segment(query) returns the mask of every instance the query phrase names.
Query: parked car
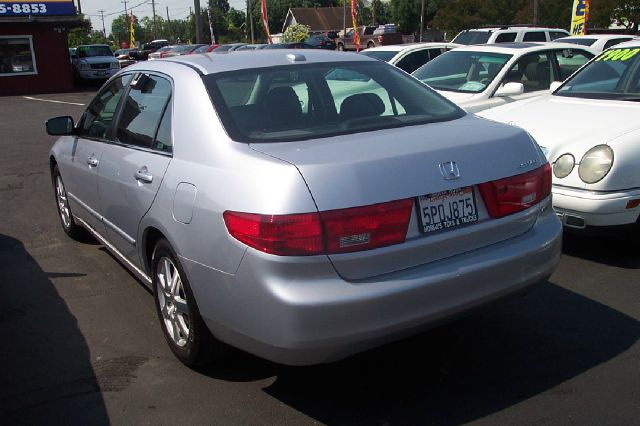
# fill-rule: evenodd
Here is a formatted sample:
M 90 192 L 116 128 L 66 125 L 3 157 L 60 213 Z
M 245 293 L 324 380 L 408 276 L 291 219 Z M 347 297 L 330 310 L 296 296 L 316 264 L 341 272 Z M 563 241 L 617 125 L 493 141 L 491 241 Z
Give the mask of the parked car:
M 248 43 L 232 43 L 228 44 L 222 44 L 213 50 L 214 53 L 220 53 L 232 51 L 236 50 L 243 46 L 247 44 Z
M 134 59 L 131 59 L 131 53 L 135 56 L 135 52 L 139 50 L 135 48 L 127 48 L 125 49 L 119 49 L 114 52 L 114 57 L 117 58 L 121 68 L 131 65 L 136 62 Z
M 589 34 L 591 35 L 575 36 L 563 37 L 553 40 L 557 42 L 577 44 L 578 45 L 588 47 L 593 51 L 598 53 L 620 43 L 632 40 L 636 37 L 631 35 L 617 34 Z
M 427 43 L 417 43 L 383 46 L 367 49 L 361 52 L 362 55 L 387 62 L 392 65 L 396 66 L 408 73 L 411 73 L 422 66 L 429 61 L 450 50 L 460 46 L 452 43 L 439 43 L 429 42 Z
M 336 43 L 334 39 L 330 38 L 326 35 L 322 34 L 316 34 L 308 36 L 304 42 L 314 48 L 317 48 L 329 50 L 336 50 Z
M 263 48 L 267 46 L 267 44 L 245 44 L 234 49 L 234 51 L 254 50 L 258 50 Z
M 155 40 L 151 42 L 143 44 L 142 49 L 143 50 L 133 51 L 130 54 L 130 58 L 137 61 L 147 60 L 150 54 L 155 52 L 160 49 L 169 45 L 169 41 L 162 39 L 158 39 L 160 40 Z
M 76 56 L 72 61 L 72 66 L 74 77 L 78 80 L 106 80 L 117 72 L 121 68 L 118 61 L 114 56 L 109 45 L 93 44 L 91 45 L 81 45 L 76 47 Z
M 360 49 L 371 48 L 383 45 L 401 44 L 403 40 L 402 34 L 395 31 L 395 26 L 387 26 L 381 25 L 382 29 L 378 30 L 381 27 L 369 26 L 364 26 L 358 27 L 360 38 Z M 337 50 L 343 51 L 356 50 L 357 48 L 354 37 L 354 32 L 353 28 L 347 28 L 346 33 L 337 39 Z
M 73 63 L 73 61 L 76 57 L 77 59 L 77 49 L 75 48 L 68 48 L 70 63 Z
M 570 44 L 552 43 L 503 43 L 501 44 L 469 46 L 457 48 L 442 55 L 415 71 L 412 75 L 435 89 L 445 96 L 470 112 L 476 112 L 517 100 L 538 96 L 547 93 L 553 81 L 562 81 L 595 56 L 589 49 Z
M 501 27 L 490 27 L 465 30 L 458 33 L 452 41 L 454 43 L 467 45 L 478 44 L 486 44 L 516 42 L 541 42 L 552 41 L 561 37 L 570 36 L 569 32 L 563 29 L 555 28 L 534 27 L 522 26 L 503 26 Z
M 485 117 L 519 126 L 525 129 L 543 146 L 549 160 L 553 165 L 553 202 L 555 210 L 566 227 L 577 229 L 603 230 L 607 233 L 618 226 L 627 231 L 636 231 L 628 235 L 638 236 L 640 207 L 640 125 L 638 119 L 640 109 L 640 40 L 614 46 L 602 53 L 548 95 L 534 99 L 515 103 L 482 112 Z
M 314 47 L 304 42 L 285 42 L 283 43 L 274 43 L 266 45 L 261 49 L 268 49 L 266 50 L 273 49 L 314 49 Z
M 169 346 L 180 360 L 191 367 L 205 361 L 224 342 L 273 361 L 295 365 L 329 362 L 405 336 L 549 278 L 561 255 L 561 225 L 550 206 L 550 167 L 533 138 L 517 127 L 490 122 L 467 113 L 395 67 L 368 57 L 316 50 L 266 50 L 250 54 L 221 55 L 213 62 L 208 55 L 192 55 L 139 63 L 125 69 L 102 88 L 76 124 L 70 116 L 47 121 L 48 134 L 61 135 L 48 155 L 62 229 L 71 236 L 77 236 L 81 227 L 89 230 L 128 268 L 153 289 L 158 318 Z
M 192 54 L 205 53 L 209 53 L 216 49 L 216 48 L 221 45 L 217 44 L 213 44 L 209 45 L 203 45 L 193 50 Z
M 148 60 L 154 60 L 161 59 L 168 55 L 170 51 L 179 46 L 180 45 L 169 45 L 160 48 L 148 54 Z

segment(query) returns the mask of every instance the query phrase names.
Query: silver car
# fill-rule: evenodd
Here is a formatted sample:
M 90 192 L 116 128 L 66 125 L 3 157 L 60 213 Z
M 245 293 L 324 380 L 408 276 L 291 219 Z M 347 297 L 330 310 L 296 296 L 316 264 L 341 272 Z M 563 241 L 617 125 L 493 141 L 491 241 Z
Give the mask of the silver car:
M 551 208 L 549 164 L 532 138 L 520 129 L 471 116 L 412 77 L 385 63 L 353 54 L 322 51 L 267 50 L 235 55 L 200 55 L 137 63 L 116 74 L 98 93 L 76 124 L 70 116 L 47 121 L 48 134 L 61 135 L 50 152 L 51 172 L 63 230 L 73 238 L 86 228 L 153 290 L 158 316 L 169 347 L 183 363 L 192 366 L 208 361 L 226 343 L 282 364 L 303 365 L 333 361 L 423 330 L 439 322 L 547 279 L 560 259 L 561 225 Z

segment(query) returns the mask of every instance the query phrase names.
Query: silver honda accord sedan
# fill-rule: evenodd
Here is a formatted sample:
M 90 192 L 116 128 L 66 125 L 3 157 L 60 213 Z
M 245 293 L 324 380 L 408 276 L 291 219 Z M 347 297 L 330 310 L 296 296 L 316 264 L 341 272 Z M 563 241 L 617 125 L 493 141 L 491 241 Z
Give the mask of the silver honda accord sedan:
M 140 63 L 120 71 L 101 88 L 80 118 L 56 117 L 46 123 L 48 134 L 61 136 L 50 151 L 50 169 L 63 230 L 73 238 L 86 229 L 152 289 L 161 327 L 172 352 L 186 365 L 195 366 L 214 359 L 227 344 L 289 366 L 330 362 L 428 328 L 434 324 L 547 279 L 560 259 L 562 228 L 551 207 L 551 169 L 536 143 L 525 131 L 468 114 L 420 82 L 386 63 L 353 54 L 318 51 L 265 50 L 213 56 L 204 54 Z

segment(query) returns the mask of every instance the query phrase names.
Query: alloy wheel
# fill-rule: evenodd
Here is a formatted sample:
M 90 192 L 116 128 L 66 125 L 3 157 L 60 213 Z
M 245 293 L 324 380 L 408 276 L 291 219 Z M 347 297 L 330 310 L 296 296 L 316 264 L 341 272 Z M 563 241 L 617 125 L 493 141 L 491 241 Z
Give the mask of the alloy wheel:
M 156 293 L 165 328 L 168 334 L 177 346 L 183 347 L 187 344 L 190 333 L 189 322 L 189 311 L 184 288 L 179 272 L 175 265 L 169 257 L 162 257 L 157 264 L 157 284 Z

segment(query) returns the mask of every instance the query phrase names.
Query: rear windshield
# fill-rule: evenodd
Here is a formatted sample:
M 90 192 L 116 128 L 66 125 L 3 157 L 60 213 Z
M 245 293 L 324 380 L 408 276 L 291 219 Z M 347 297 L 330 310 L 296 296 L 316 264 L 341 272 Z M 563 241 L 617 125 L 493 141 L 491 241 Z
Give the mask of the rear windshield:
M 553 40 L 556 42 L 566 43 L 570 43 L 583 46 L 590 46 L 595 43 L 596 39 L 584 37 L 580 37 L 578 38 L 564 38 Z
M 366 56 L 386 62 L 388 62 L 399 52 L 395 51 L 380 51 L 366 50 L 359 53 L 362 55 Z
M 357 62 L 303 64 L 242 70 L 206 75 L 203 79 L 210 96 L 226 130 L 232 139 L 243 142 L 267 142 L 303 140 L 452 120 L 466 115 L 462 110 L 418 81 L 389 65 L 381 62 Z
M 487 43 L 489 39 L 490 33 L 489 31 L 465 31 L 458 34 L 452 41 L 452 43 L 465 44 L 463 45 L 479 44 L 483 44 Z

